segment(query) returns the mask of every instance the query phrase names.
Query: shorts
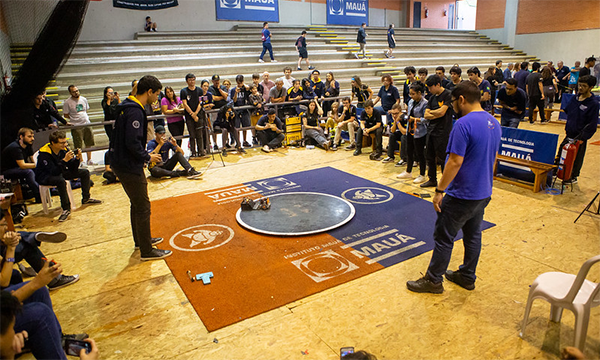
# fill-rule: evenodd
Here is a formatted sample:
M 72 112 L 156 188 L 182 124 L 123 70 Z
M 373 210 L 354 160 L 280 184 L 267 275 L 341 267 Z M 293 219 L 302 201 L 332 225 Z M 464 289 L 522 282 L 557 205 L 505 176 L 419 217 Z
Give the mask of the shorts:
M 90 127 L 81 128 L 71 129 L 71 132 L 75 149 L 81 149 L 83 144 L 82 143 L 82 139 L 85 144 L 85 147 L 90 147 L 95 145 L 94 138 L 92 131 Z
M 393 49 L 393 48 L 397 47 L 396 46 L 395 42 L 389 42 L 388 40 L 388 47 Z
M 299 52 L 299 57 L 303 59 L 307 59 L 308 58 L 308 54 L 306 48 L 301 48 L 297 51 Z
M 248 111 L 249 110 L 242 110 L 236 112 L 235 122 L 235 126 L 236 128 L 245 127 L 250 127 L 251 122 L 250 119 L 250 115 Z

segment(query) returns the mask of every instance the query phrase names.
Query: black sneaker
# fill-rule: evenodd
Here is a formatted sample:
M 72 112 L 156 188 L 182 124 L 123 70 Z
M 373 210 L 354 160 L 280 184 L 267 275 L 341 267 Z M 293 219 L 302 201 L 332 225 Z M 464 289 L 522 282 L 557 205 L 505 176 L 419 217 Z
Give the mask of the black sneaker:
M 90 204 L 100 204 L 103 202 L 100 200 L 95 199 L 91 198 L 87 198 L 89 199 L 82 199 L 82 203 L 83 205 Z
M 66 240 L 67 236 L 65 233 L 56 231 L 54 232 L 39 232 L 35 233 L 35 240 L 39 242 L 58 243 L 60 243 Z
M 361 154 L 362 153 L 360 149 L 356 149 L 353 154 L 355 156 L 357 156 Z
M 396 167 L 400 167 L 406 165 L 406 161 L 405 161 L 401 159 L 401 160 L 396 163 L 395 166 Z
M 162 237 L 159 237 L 155 238 L 151 238 L 151 243 L 153 246 L 158 244 L 162 243 L 164 239 Z M 136 244 L 135 247 L 135 249 L 139 249 L 139 245 Z
M 353 143 L 351 144 L 344 149 L 348 151 L 356 149 L 356 147 L 355 143 Z
M 228 143 L 227 143 L 223 146 L 227 149 L 232 149 L 233 148 L 232 145 L 231 145 Z
M 437 187 L 437 181 L 432 180 L 428 180 L 427 182 L 421 184 L 420 187 L 424 188 L 425 187 Z
M 242 147 L 252 147 L 252 145 L 251 145 L 246 141 L 244 141 L 242 145 L 244 146 Z
M 187 173 L 187 178 L 190 179 L 195 179 L 199 178 L 202 174 L 202 172 L 197 171 L 193 168 L 191 168 Z
M 406 285 L 409 290 L 414 292 L 423 293 L 428 293 L 439 294 L 443 293 L 444 289 L 442 283 L 442 282 L 436 284 L 431 281 L 427 275 L 426 275 L 421 278 L 415 281 L 407 281 Z
M 394 158 L 390 157 L 386 157 L 382 162 L 384 163 L 393 162 L 394 160 Z
M 59 222 L 63 222 L 67 220 L 70 216 L 71 214 L 70 210 L 63 210 L 61 214 L 58 219 Z
M 377 161 L 381 161 L 381 154 L 377 152 L 373 153 L 371 153 L 369 157 L 371 161 L 372 160 Z
M 59 276 L 52 280 L 48 285 L 48 287 L 50 291 L 58 289 L 76 283 L 79 279 L 79 275 L 75 275 L 71 276 L 67 275 L 59 275 Z
M 331 148 L 332 151 L 337 151 L 338 149 L 338 147 L 335 143 Z
M 219 148 L 217 144 L 216 143 L 213 147 L 214 152 L 218 152 L 219 150 Z
M 33 277 L 37 276 L 37 272 L 31 267 L 27 267 L 24 265 L 20 263 L 18 265 L 19 270 L 24 276 L 29 277 Z
M 142 261 L 146 261 L 157 260 L 165 258 L 171 255 L 172 255 L 172 251 L 168 250 L 163 250 L 154 248 L 150 253 L 146 255 L 142 255 L 140 259 Z
M 474 282 L 472 282 L 464 278 L 463 278 L 462 274 L 458 271 L 447 270 L 445 274 L 445 276 L 447 280 L 456 284 L 462 287 L 467 290 L 474 290 L 475 287 Z
M 241 147 L 237 149 L 238 153 L 242 154 L 246 154 L 247 152 Z
M 570 179 L 570 180 L 572 184 L 576 184 L 578 182 L 577 177 L 574 177 Z
M 315 67 L 313 66 L 309 66 L 308 69 L 311 70 L 315 69 Z
M 228 154 L 227 149 L 223 148 L 222 152 L 222 156 L 227 157 Z

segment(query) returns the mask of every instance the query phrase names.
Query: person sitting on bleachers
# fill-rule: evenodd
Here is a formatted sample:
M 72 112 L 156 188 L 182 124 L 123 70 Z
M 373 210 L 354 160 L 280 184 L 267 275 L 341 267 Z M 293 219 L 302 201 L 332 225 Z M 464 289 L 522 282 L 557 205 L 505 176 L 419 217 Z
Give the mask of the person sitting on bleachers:
M 269 95 L 269 101 L 272 103 L 280 103 L 285 101 L 287 96 L 287 92 L 285 88 L 283 86 L 283 80 L 278 78 L 275 82 L 275 86 L 271 88 Z
M 291 101 L 298 102 L 303 99 L 303 93 L 302 89 L 300 85 L 300 80 L 294 80 L 293 82 L 293 86 L 287 90 L 287 92 L 286 101 L 290 102 Z M 299 105 L 293 106 L 295 109 L 295 114 L 297 115 L 301 114 L 304 110 L 302 106 L 298 104 Z
M 334 143 L 332 147 L 334 151 L 341 145 L 341 131 L 348 131 L 350 144 L 346 148 L 348 151 L 356 149 L 355 132 L 359 125 L 357 114 L 357 108 L 351 104 L 351 99 L 348 97 L 344 97 L 342 101 L 343 107 L 338 111 L 339 117 L 335 131 Z
M 269 72 L 265 71 L 262 75 L 263 77 L 263 81 L 259 84 L 262 86 L 263 92 L 263 97 L 265 101 L 265 102 L 269 102 L 270 94 L 270 90 L 275 86 L 275 82 L 271 81 Z
M 285 138 L 283 127 L 283 123 L 281 121 L 276 115 L 276 110 L 272 108 L 268 110 L 268 114 L 261 117 L 258 121 L 256 127 L 258 138 L 262 147 L 262 151 L 269 153 L 274 149 L 280 146 Z
M 38 126 L 36 130 L 42 130 L 50 127 L 55 128 L 58 126 L 54 123 L 55 120 L 60 122 L 64 125 L 72 125 L 66 120 L 65 120 L 51 104 L 49 101 L 44 99 L 44 94 L 39 94 L 34 98 L 33 103 L 33 111 L 34 123 Z
M 221 108 L 217 114 L 217 118 L 213 125 L 213 132 L 216 133 L 222 132 L 222 129 L 226 129 L 229 134 L 234 141 L 236 149 L 240 154 L 245 154 L 246 152 L 243 148 L 240 142 L 239 137 L 238 131 L 235 126 L 235 121 L 236 116 L 233 107 L 233 103 L 229 103 Z M 230 149 L 231 147 L 227 142 L 225 134 L 223 134 L 223 141 L 224 145 L 223 150 L 223 155 L 226 156 L 227 154 L 227 149 Z
M 381 105 L 376 108 L 380 114 L 385 115 L 390 111 L 393 105 L 400 102 L 400 97 L 398 89 L 393 85 L 393 78 L 388 74 L 384 74 L 381 79 L 382 85 L 379 90 L 378 94 L 373 98 L 373 104 L 375 105 L 381 100 Z
M 320 98 L 324 96 L 326 86 L 325 85 L 320 78 L 320 74 L 319 70 L 315 69 L 314 69 L 311 74 L 310 82 L 313 90 L 317 97 Z
M 21 128 L 18 133 L 18 139 L 11 143 L 2 150 L 2 173 L 6 179 L 15 180 L 24 180 L 33 194 L 37 203 L 41 202 L 38 183 L 36 182 L 34 170 L 36 165 L 33 159 L 33 152 L 32 147 L 34 140 L 34 130 L 27 128 Z
M 302 81 L 302 96 L 304 100 L 310 100 L 317 99 L 318 97 L 313 90 L 311 84 L 310 80 L 308 78 L 304 78 Z
M 292 87 L 295 80 L 291 75 L 292 73 L 292 68 L 287 66 L 283 68 L 284 76 L 279 78 L 283 81 L 283 85 L 286 90 L 287 90 Z
M 156 22 L 152 22 L 152 20 L 150 16 L 147 16 L 146 18 L 146 22 L 144 28 L 145 31 L 148 32 L 152 31 L 156 32 L 157 30 L 157 24 Z
M 370 155 L 370 159 L 378 161 L 381 160 L 382 150 L 382 136 L 383 132 L 382 115 L 380 111 L 374 108 L 374 104 L 372 100 L 367 100 L 365 104 L 364 110 L 361 115 L 360 127 L 357 132 L 356 150 L 355 150 L 353 155 L 357 156 L 361 154 L 363 136 L 369 136 L 374 133 L 375 137 L 373 140 L 375 143 L 375 151 Z
M 325 86 L 325 90 L 322 96 L 326 98 L 334 97 L 338 97 L 340 93 L 340 86 L 338 81 L 336 81 L 333 72 L 329 71 L 326 75 Z M 330 108 L 333 101 L 323 101 L 323 108 L 324 112 L 329 112 Z
M 329 143 L 326 138 L 324 134 L 323 129 L 320 125 L 319 117 L 323 115 L 323 111 L 316 100 L 310 100 L 307 110 L 303 115 L 302 118 L 305 136 L 312 139 L 317 142 L 318 146 L 322 147 L 327 151 L 329 148 Z
M 103 202 L 90 197 L 90 174 L 88 170 L 79 168 L 82 158 L 81 149 L 69 150 L 67 147 L 67 141 L 66 134 L 62 131 L 54 131 L 49 136 L 49 143 L 45 145 L 40 149 L 35 170 L 36 176 L 36 180 L 40 185 L 55 186 L 59 193 L 61 201 L 61 206 L 63 210 L 58 220 L 61 222 L 67 220 L 71 212 L 71 204 L 68 195 L 65 180 L 80 179 L 82 192 L 82 204 L 99 204 Z
M 0 280 L 0 287 L 5 288 L 11 285 L 21 283 L 22 279 L 21 275 L 17 270 L 13 270 L 13 265 L 24 260 L 32 267 L 28 270 L 34 273 L 29 274 L 26 267 L 24 274 L 32 275 L 34 276 L 42 271 L 46 258 L 39 248 L 42 242 L 53 243 L 59 243 L 65 241 L 67 237 L 66 233 L 58 232 L 43 232 L 7 231 L 7 223 L 3 212 L 0 210 L 0 267 L 1 271 Z M 50 290 L 55 290 L 73 284 L 79 280 L 79 275 L 66 275 L 58 274 L 47 283 Z
M 158 163 L 150 162 L 148 166 L 151 176 L 158 178 L 169 176 L 170 177 L 178 177 L 182 176 L 195 177 L 199 176 L 201 173 L 195 170 L 184 157 L 184 152 L 173 137 L 167 138 L 164 126 L 158 125 L 155 129 L 155 139 L 150 140 L 147 145 L 147 150 L 149 154 L 160 154 L 162 161 Z M 185 170 L 173 170 L 177 165 L 181 165 Z M 174 155 L 169 158 L 169 154 L 172 149 Z

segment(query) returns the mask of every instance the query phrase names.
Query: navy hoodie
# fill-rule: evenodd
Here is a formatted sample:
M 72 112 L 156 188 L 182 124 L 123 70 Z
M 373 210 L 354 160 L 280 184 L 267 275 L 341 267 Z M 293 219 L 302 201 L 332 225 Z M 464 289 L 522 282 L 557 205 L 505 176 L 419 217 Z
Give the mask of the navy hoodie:
M 66 150 L 60 150 L 58 154 L 54 154 L 50 146 L 50 143 L 46 143 L 39 151 L 35 173 L 36 181 L 40 184 L 47 184 L 47 179 L 52 176 L 57 176 L 62 174 L 65 172 L 76 173 L 80 163 L 79 159 L 76 157 L 72 158 L 70 161 L 66 162 L 62 160 L 65 156 L 67 152 Z
M 146 151 L 147 135 L 147 127 L 148 123 L 146 113 L 142 104 L 134 96 L 130 96 L 117 106 L 117 111 L 118 115 L 115 121 L 112 139 L 110 141 L 110 147 L 109 151 L 111 159 L 111 167 L 121 171 L 137 174 L 143 173 L 144 164 L 150 161 L 150 154 Z
M 573 138 L 584 141 L 589 139 L 593 136 L 597 129 L 598 116 L 599 110 L 599 98 L 593 95 L 583 101 L 579 101 L 577 96 L 574 96 L 570 101 L 564 110 L 567 115 L 567 121 L 565 127 L 566 133 L 569 138 Z

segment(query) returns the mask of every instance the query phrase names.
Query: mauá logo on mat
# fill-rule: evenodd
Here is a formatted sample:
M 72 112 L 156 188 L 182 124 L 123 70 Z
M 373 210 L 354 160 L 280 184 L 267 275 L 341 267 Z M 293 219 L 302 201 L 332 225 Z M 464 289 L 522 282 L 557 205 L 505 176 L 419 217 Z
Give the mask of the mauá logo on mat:
M 359 267 L 334 251 L 332 250 L 326 250 L 308 256 L 302 259 L 291 261 L 295 266 L 317 283 L 342 275 L 359 268 Z
M 229 242 L 234 237 L 234 230 L 227 226 L 218 224 L 205 224 L 194 226 L 181 230 L 172 236 L 170 240 L 170 245 L 174 248 L 183 251 L 203 251 L 213 249 L 221 246 Z
M 384 189 L 373 187 L 358 187 L 356 188 L 348 189 L 341 194 L 341 197 L 351 202 L 359 204 L 377 204 L 384 203 L 391 200 L 393 198 L 393 194 L 389 191 Z
M 282 177 L 268 180 L 258 181 L 257 184 L 258 185 L 270 191 L 275 190 L 296 186 L 297 184 L 285 178 Z

